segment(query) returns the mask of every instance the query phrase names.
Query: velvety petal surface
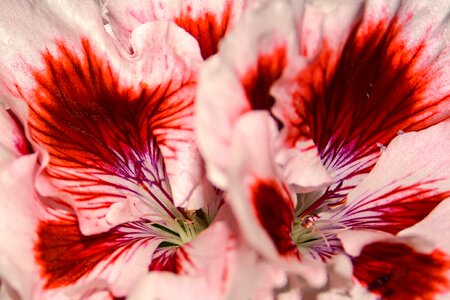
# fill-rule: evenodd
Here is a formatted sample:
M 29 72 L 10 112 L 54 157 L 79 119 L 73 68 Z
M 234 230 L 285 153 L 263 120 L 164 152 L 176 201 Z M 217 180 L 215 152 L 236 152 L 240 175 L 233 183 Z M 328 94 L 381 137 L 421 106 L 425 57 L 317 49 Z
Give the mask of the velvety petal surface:
M 234 224 L 227 222 L 233 218 L 221 211 L 216 221 L 191 242 L 178 249 L 174 260 L 176 267 L 171 270 L 161 268 L 160 272 L 151 272 L 137 284 L 130 295 L 129 299 L 170 299 L 183 295 L 183 299 L 270 299 L 276 292 L 276 288 L 282 286 L 286 276 L 282 270 L 264 260 L 246 244 L 235 230 Z
M 446 237 L 449 234 L 447 229 L 450 223 L 448 219 L 448 213 L 450 209 L 450 201 L 447 200 L 442 202 L 425 218 L 421 221 L 410 227 L 401 231 L 398 235 L 401 237 L 416 236 L 420 236 L 430 241 L 437 247 L 446 253 L 450 253 L 450 239 Z
M 275 123 L 270 118 L 269 114 L 265 112 L 253 112 L 241 118 L 236 126 L 241 130 L 236 130 L 236 139 L 233 148 L 233 163 L 231 167 L 229 202 L 235 213 L 245 235 L 249 238 L 251 243 L 261 251 L 277 253 L 282 256 L 299 258 L 299 253 L 291 238 L 291 229 L 294 219 L 294 201 L 291 194 L 285 185 L 280 181 L 273 163 L 274 149 L 269 145 L 276 133 Z

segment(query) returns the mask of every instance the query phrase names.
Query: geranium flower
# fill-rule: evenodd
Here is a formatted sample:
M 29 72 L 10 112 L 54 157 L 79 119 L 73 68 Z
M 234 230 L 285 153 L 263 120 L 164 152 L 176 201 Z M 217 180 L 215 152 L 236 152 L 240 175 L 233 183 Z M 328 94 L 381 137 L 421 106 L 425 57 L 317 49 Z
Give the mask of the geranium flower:
M 93 1 L 42 1 L 38 4 L 20 0 L 4 2 L 0 13 L 1 85 L 2 97 L 10 108 L 7 112 L 2 109 L 0 123 L 5 132 L 0 141 L 0 185 L 2 192 L 0 199 L 0 279 L 10 295 L 26 299 L 58 299 L 119 298 L 127 295 L 138 280 L 150 271 L 165 271 L 178 276 L 160 275 L 187 284 L 192 283 L 192 290 L 219 297 L 238 292 L 231 285 L 247 285 L 246 281 L 235 282 L 239 244 L 237 235 L 230 229 L 227 214 L 216 217 L 222 198 L 205 179 L 202 162 L 194 142 L 193 125 L 193 108 L 198 64 L 202 59 L 198 42 L 174 23 L 162 21 L 147 23 L 134 29 L 131 35 L 132 54 L 109 35 L 104 27 L 99 8 Z M 257 265 L 256 255 L 251 251 L 250 256 Z M 255 289 L 249 288 L 244 292 L 252 294 Z
M 248 240 L 260 253 L 293 271 L 309 257 L 325 262 L 356 241 L 364 241 L 365 231 L 384 231 L 383 242 L 402 235 L 402 231 L 420 221 L 450 195 L 448 144 L 450 128 L 447 119 L 450 113 L 449 62 L 450 47 L 447 34 L 449 5 L 442 2 L 432 4 L 418 1 L 358 1 L 338 3 L 330 1 L 311 1 L 305 4 L 294 1 L 272 1 L 258 10 L 243 17 L 232 32 L 226 37 L 218 54 L 206 63 L 201 73 L 197 106 L 197 126 L 199 145 L 206 160 L 209 179 L 229 192 L 229 200 Z M 387 299 L 405 296 L 403 284 L 420 284 L 417 276 L 403 276 L 398 267 L 406 263 L 410 264 L 403 272 L 416 272 L 420 269 L 426 274 L 435 274 L 430 284 L 411 290 L 411 297 L 427 297 L 449 290 L 447 275 L 450 249 L 446 246 L 432 252 L 418 254 L 412 242 L 402 240 L 388 244 L 369 244 L 353 262 L 355 276 L 372 291 Z M 371 260 L 376 262 L 371 270 L 375 277 L 363 276 L 362 267 Z M 398 261 L 390 261 L 389 273 L 378 262 L 397 253 Z M 428 269 L 420 265 L 424 258 L 437 265 Z M 345 232 L 350 232 L 351 239 L 338 237 Z

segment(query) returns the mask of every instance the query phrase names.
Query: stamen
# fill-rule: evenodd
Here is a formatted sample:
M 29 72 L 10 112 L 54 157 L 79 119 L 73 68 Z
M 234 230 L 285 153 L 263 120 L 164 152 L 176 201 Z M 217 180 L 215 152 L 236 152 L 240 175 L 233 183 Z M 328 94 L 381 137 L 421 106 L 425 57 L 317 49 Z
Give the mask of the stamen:
M 310 229 L 314 224 L 314 218 L 312 216 L 308 215 L 309 216 L 306 216 L 303 220 L 301 224 L 305 229 Z
M 341 200 L 337 202 L 328 204 L 328 207 L 331 208 L 335 208 L 346 204 L 347 202 L 347 197 L 346 197 Z

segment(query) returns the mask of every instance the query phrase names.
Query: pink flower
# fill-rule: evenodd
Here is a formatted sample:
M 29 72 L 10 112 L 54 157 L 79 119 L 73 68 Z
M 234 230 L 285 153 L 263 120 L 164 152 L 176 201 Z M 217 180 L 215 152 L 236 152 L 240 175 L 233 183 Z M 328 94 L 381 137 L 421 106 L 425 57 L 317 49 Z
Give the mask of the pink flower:
M 358 1 L 339 3 L 328 1 L 311 1 L 304 4 L 297 1 L 272 1 L 243 17 L 235 28 L 224 40 L 218 55 L 208 60 L 201 71 L 198 95 L 196 126 L 199 146 L 205 158 L 208 176 L 213 183 L 228 191 L 228 199 L 248 241 L 257 251 L 286 269 L 308 277 L 302 268 L 308 260 L 327 261 L 339 253 L 353 254 L 354 276 L 371 291 L 387 299 L 422 297 L 426 299 L 449 290 L 448 272 L 450 248 L 427 235 L 425 230 L 410 233 L 433 243 L 438 248 L 421 249 L 410 239 L 403 238 L 410 227 L 419 223 L 443 201 L 450 196 L 449 150 L 450 126 L 447 120 L 450 112 L 449 68 L 450 50 L 447 30 L 450 7 L 443 1 L 431 4 L 419 1 Z M 420 270 L 431 279 L 428 284 L 422 284 L 420 276 L 404 274 Z M 348 250 L 355 244 L 368 244 L 361 252 Z M 374 230 L 385 233 L 375 239 L 368 240 Z M 423 265 L 424 260 L 435 265 L 428 268 Z M 404 290 L 405 284 L 419 287 Z

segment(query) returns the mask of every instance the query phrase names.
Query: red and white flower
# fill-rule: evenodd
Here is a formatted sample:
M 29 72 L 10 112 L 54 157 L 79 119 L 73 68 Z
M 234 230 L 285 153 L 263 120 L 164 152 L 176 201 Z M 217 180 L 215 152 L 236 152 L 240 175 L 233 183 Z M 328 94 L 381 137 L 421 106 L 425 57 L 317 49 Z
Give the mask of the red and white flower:
M 425 1 L 348 1 L 342 3 L 330 1 L 272 1 L 243 17 L 223 42 L 219 53 L 205 64 L 201 72 L 198 94 L 196 128 L 201 151 L 205 158 L 210 181 L 229 191 L 229 201 L 249 242 L 261 253 L 290 270 L 302 272 L 300 267 L 309 257 L 323 262 L 344 251 L 340 235 L 345 232 L 384 231 L 383 239 L 388 240 L 423 219 L 440 203 L 450 196 L 449 150 L 450 128 L 447 120 L 450 114 L 450 97 L 449 80 L 450 45 L 448 41 L 448 16 L 450 6 L 442 0 L 432 4 Z M 404 295 L 401 286 L 392 287 L 389 282 L 414 284 L 418 278 L 394 279 L 387 274 L 375 289 L 360 270 L 372 253 L 386 249 L 376 260 L 398 250 L 406 258 L 397 262 L 409 262 L 413 272 L 420 268 L 421 257 L 407 242 L 404 246 L 369 245 L 367 250 L 353 260 L 355 276 L 371 290 L 386 298 Z M 437 261 L 437 269 L 424 269 L 425 273 L 447 274 L 450 250 L 445 247 L 436 250 L 443 255 L 424 254 L 430 262 Z M 449 290 L 445 283 L 429 293 L 426 288 L 416 289 L 413 296 L 426 297 Z
M 166 207 L 170 204 L 190 206 L 185 203 L 195 188 L 201 184 L 203 176 L 202 163 L 195 146 L 192 121 L 195 90 L 196 64 L 202 59 L 196 41 L 179 28 L 167 22 L 148 23 L 134 31 L 135 55 L 129 55 L 116 45 L 104 29 L 98 7 L 89 3 L 74 4 L 50 1 L 37 7 L 17 2 L 9 4 L 2 19 L 2 49 L 2 82 L 10 107 L 17 108 L 16 101 L 27 103 L 28 117 L 24 110 L 16 109 L 29 129 L 30 137 L 43 154 L 41 161 L 44 168 L 38 186 L 41 194 L 60 197 L 75 208 L 83 233 L 87 234 L 105 231 L 122 222 L 139 219 L 142 214 L 171 214 Z M 18 28 L 17 22 L 24 24 Z
M 147 273 L 167 271 L 188 282 L 201 280 L 206 292 L 219 297 L 238 292 L 233 290 L 238 236 L 230 229 L 227 217 L 215 217 L 223 199 L 204 178 L 203 163 L 196 148 L 193 130 L 193 116 L 197 70 L 202 58 L 197 40 L 174 23 L 167 21 L 148 22 L 134 29 L 130 36 L 132 54 L 108 34 L 104 27 L 99 8 L 94 1 L 42 1 L 38 4 L 20 0 L 4 2 L 0 14 L 0 44 L 1 54 L 0 91 L 10 110 L 1 110 L 0 121 L 4 134 L 0 140 L 0 184 L 2 192 L 0 199 L 0 276 L 2 284 L 10 295 L 26 299 L 91 299 L 120 298 L 128 295 L 132 287 Z
M 5 0 L 0 11 L 0 129 L 0 273 L 0 296 L 27 299 L 171 299 L 182 294 L 184 298 L 235 299 L 308 298 L 375 297 L 398 299 L 448 297 L 450 289 L 450 248 L 446 216 L 449 211 L 450 183 L 450 68 L 449 18 L 450 4 L 440 1 L 326 1 L 262 0 L 164 1 L 156 0 L 106 1 L 100 7 L 94 0 L 42 0 L 37 3 L 24 0 Z

